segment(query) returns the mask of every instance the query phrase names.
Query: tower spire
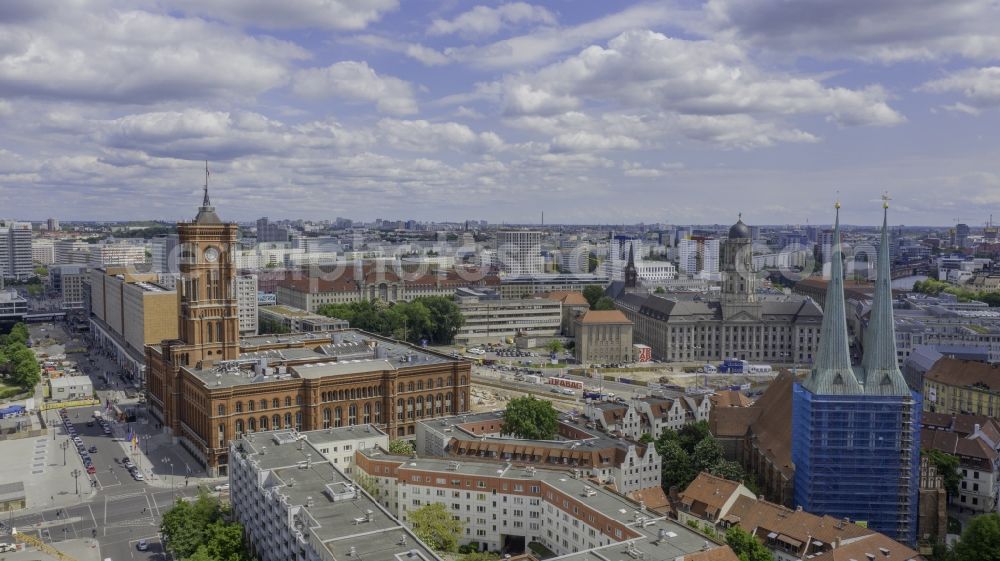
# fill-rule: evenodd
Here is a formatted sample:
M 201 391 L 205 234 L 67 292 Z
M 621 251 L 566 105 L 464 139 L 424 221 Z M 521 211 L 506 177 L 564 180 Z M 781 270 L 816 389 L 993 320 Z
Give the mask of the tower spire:
M 211 207 L 208 189 L 208 184 L 210 172 L 209 171 L 208 162 L 206 159 L 205 164 L 205 174 L 204 193 L 202 207 Z
M 864 390 L 852 370 L 848 339 L 844 295 L 842 252 L 839 224 L 839 214 L 840 204 L 838 200 L 835 204 L 836 214 L 833 236 L 830 279 L 828 283 L 818 351 L 813 368 L 803 386 L 814 394 L 860 394 Z
M 205 164 L 205 177 L 203 189 L 203 200 L 195 219 L 195 223 L 206 224 L 220 224 L 221 220 L 217 215 L 214 208 L 211 204 L 208 189 L 209 178 L 210 174 L 208 166 L 208 162 L 206 159 Z
M 864 354 L 862 361 L 863 382 L 866 395 L 909 395 L 909 389 L 898 365 L 893 316 L 887 214 L 890 199 L 887 193 L 882 195 L 883 221 L 877 260 L 875 288 L 870 319 L 865 339 Z

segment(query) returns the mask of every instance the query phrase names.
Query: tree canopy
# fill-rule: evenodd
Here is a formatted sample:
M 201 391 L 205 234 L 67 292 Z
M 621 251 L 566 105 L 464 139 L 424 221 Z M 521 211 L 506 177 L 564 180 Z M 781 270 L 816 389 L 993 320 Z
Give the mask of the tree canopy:
M 1000 561 L 1000 514 L 992 512 L 974 518 L 967 524 L 954 548 L 954 561 Z
M 166 539 L 166 546 L 175 558 L 184 561 L 247 561 L 251 559 L 246 550 L 243 541 L 243 529 L 241 524 L 226 522 L 224 518 L 225 512 L 218 499 L 202 492 L 195 501 L 189 502 L 179 498 L 171 509 L 164 514 L 161 523 L 161 531 Z
M 557 339 L 551 339 L 546 345 L 547 350 L 553 353 L 557 353 L 563 351 L 563 345 L 561 341 Z
M 595 285 L 590 285 L 583 288 L 582 294 L 592 309 L 596 304 L 604 295 L 604 290 L 602 287 Z
M 705 471 L 730 480 L 739 481 L 745 479 L 745 472 L 739 463 L 724 459 L 722 447 L 710 433 L 707 422 L 699 422 L 685 425 L 678 431 L 666 429 L 655 441 L 656 450 L 661 457 L 662 469 L 662 484 L 665 490 L 675 485 L 682 490 L 701 472 Z
M 388 451 L 392 454 L 409 456 L 414 453 L 414 447 L 411 441 L 398 439 L 389 440 Z
M 511 434 L 519 438 L 530 439 L 552 439 L 556 434 L 558 427 L 557 419 L 558 413 L 549 401 L 538 399 L 531 395 L 512 399 L 506 406 L 502 430 L 503 434 Z
M 939 450 L 932 449 L 926 452 L 928 459 L 935 467 L 939 475 L 942 476 L 945 488 L 949 496 L 954 496 L 958 491 L 962 477 L 959 471 L 959 461 L 958 457 Z
M 451 515 L 444 503 L 430 503 L 410 512 L 408 518 L 414 533 L 426 544 L 435 550 L 441 552 L 455 552 L 458 548 L 458 540 L 464 529 L 463 523 Z
M 22 322 L 13 326 L 9 334 L 4 336 L 0 348 L 0 373 L 6 382 L 27 389 L 34 387 L 40 380 L 40 367 L 34 352 L 26 346 L 29 339 L 28 330 Z
M 434 344 L 450 344 L 458 330 L 464 323 L 464 318 L 457 306 L 451 299 L 440 296 L 418 297 L 409 302 L 386 303 L 380 300 L 354 302 L 343 304 L 330 304 L 320 307 L 318 312 L 323 315 L 348 321 L 351 327 L 385 336 L 416 343 L 426 340 Z
M 727 530 L 725 537 L 726 542 L 741 561 L 773 561 L 773 557 L 770 551 L 760 542 L 753 536 L 739 526 L 734 526 Z
M 614 302 L 610 297 L 602 296 L 591 308 L 594 310 L 614 310 L 615 308 Z

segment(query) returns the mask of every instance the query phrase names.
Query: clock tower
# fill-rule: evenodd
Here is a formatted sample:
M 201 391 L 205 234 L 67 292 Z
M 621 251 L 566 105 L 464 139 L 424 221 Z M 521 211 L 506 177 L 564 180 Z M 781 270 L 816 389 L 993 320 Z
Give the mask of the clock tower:
M 179 266 L 181 278 L 178 287 L 179 339 L 184 343 L 178 351 L 185 353 L 181 364 L 206 367 L 218 361 L 236 359 L 239 355 L 239 337 L 238 312 L 234 281 L 235 273 L 234 257 L 238 228 L 235 223 L 222 223 L 210 201 L 208 191 L 208 170 L 206 162 L 206 177 L 203 202 L 193 222 L 178 224 L 178 231 L 181 254 Z

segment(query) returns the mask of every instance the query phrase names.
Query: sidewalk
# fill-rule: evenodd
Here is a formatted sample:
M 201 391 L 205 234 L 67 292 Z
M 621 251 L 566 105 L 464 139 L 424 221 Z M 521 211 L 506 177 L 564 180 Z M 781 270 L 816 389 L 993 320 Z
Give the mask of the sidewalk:
M 144 418 L 145 412 L 144 406 L 134 403 L 125 403 L 119 402 L 117 409 L 133 409 L 137 411 L 138 421 L 131 423 L 126 423 L 115 421 L 111 423 L 114 437 L 119 440 L 124 454 L 127 454 L 143 473 L 149 485 L 164 488 L 180 488 L 201 483 L 210 484 L 227 481 L 226 477 L 210 479 L 202 466 L 181 446 L 172 442 L 172 438 L 161 430 L 157 430 L 154 423 Z M 138 445 L 134 445 L 127 440 L 130 427 L 136 436 Z

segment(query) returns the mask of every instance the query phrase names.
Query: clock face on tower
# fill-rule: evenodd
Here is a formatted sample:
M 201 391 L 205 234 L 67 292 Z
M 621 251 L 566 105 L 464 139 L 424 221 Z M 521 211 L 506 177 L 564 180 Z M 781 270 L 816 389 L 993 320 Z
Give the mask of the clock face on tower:
M 219 255 L 219 250 L 213 247 L 208 247 L 204 252 L 204 257 L 206 261 L 210 262 L 214 262 L 218 259 Z

